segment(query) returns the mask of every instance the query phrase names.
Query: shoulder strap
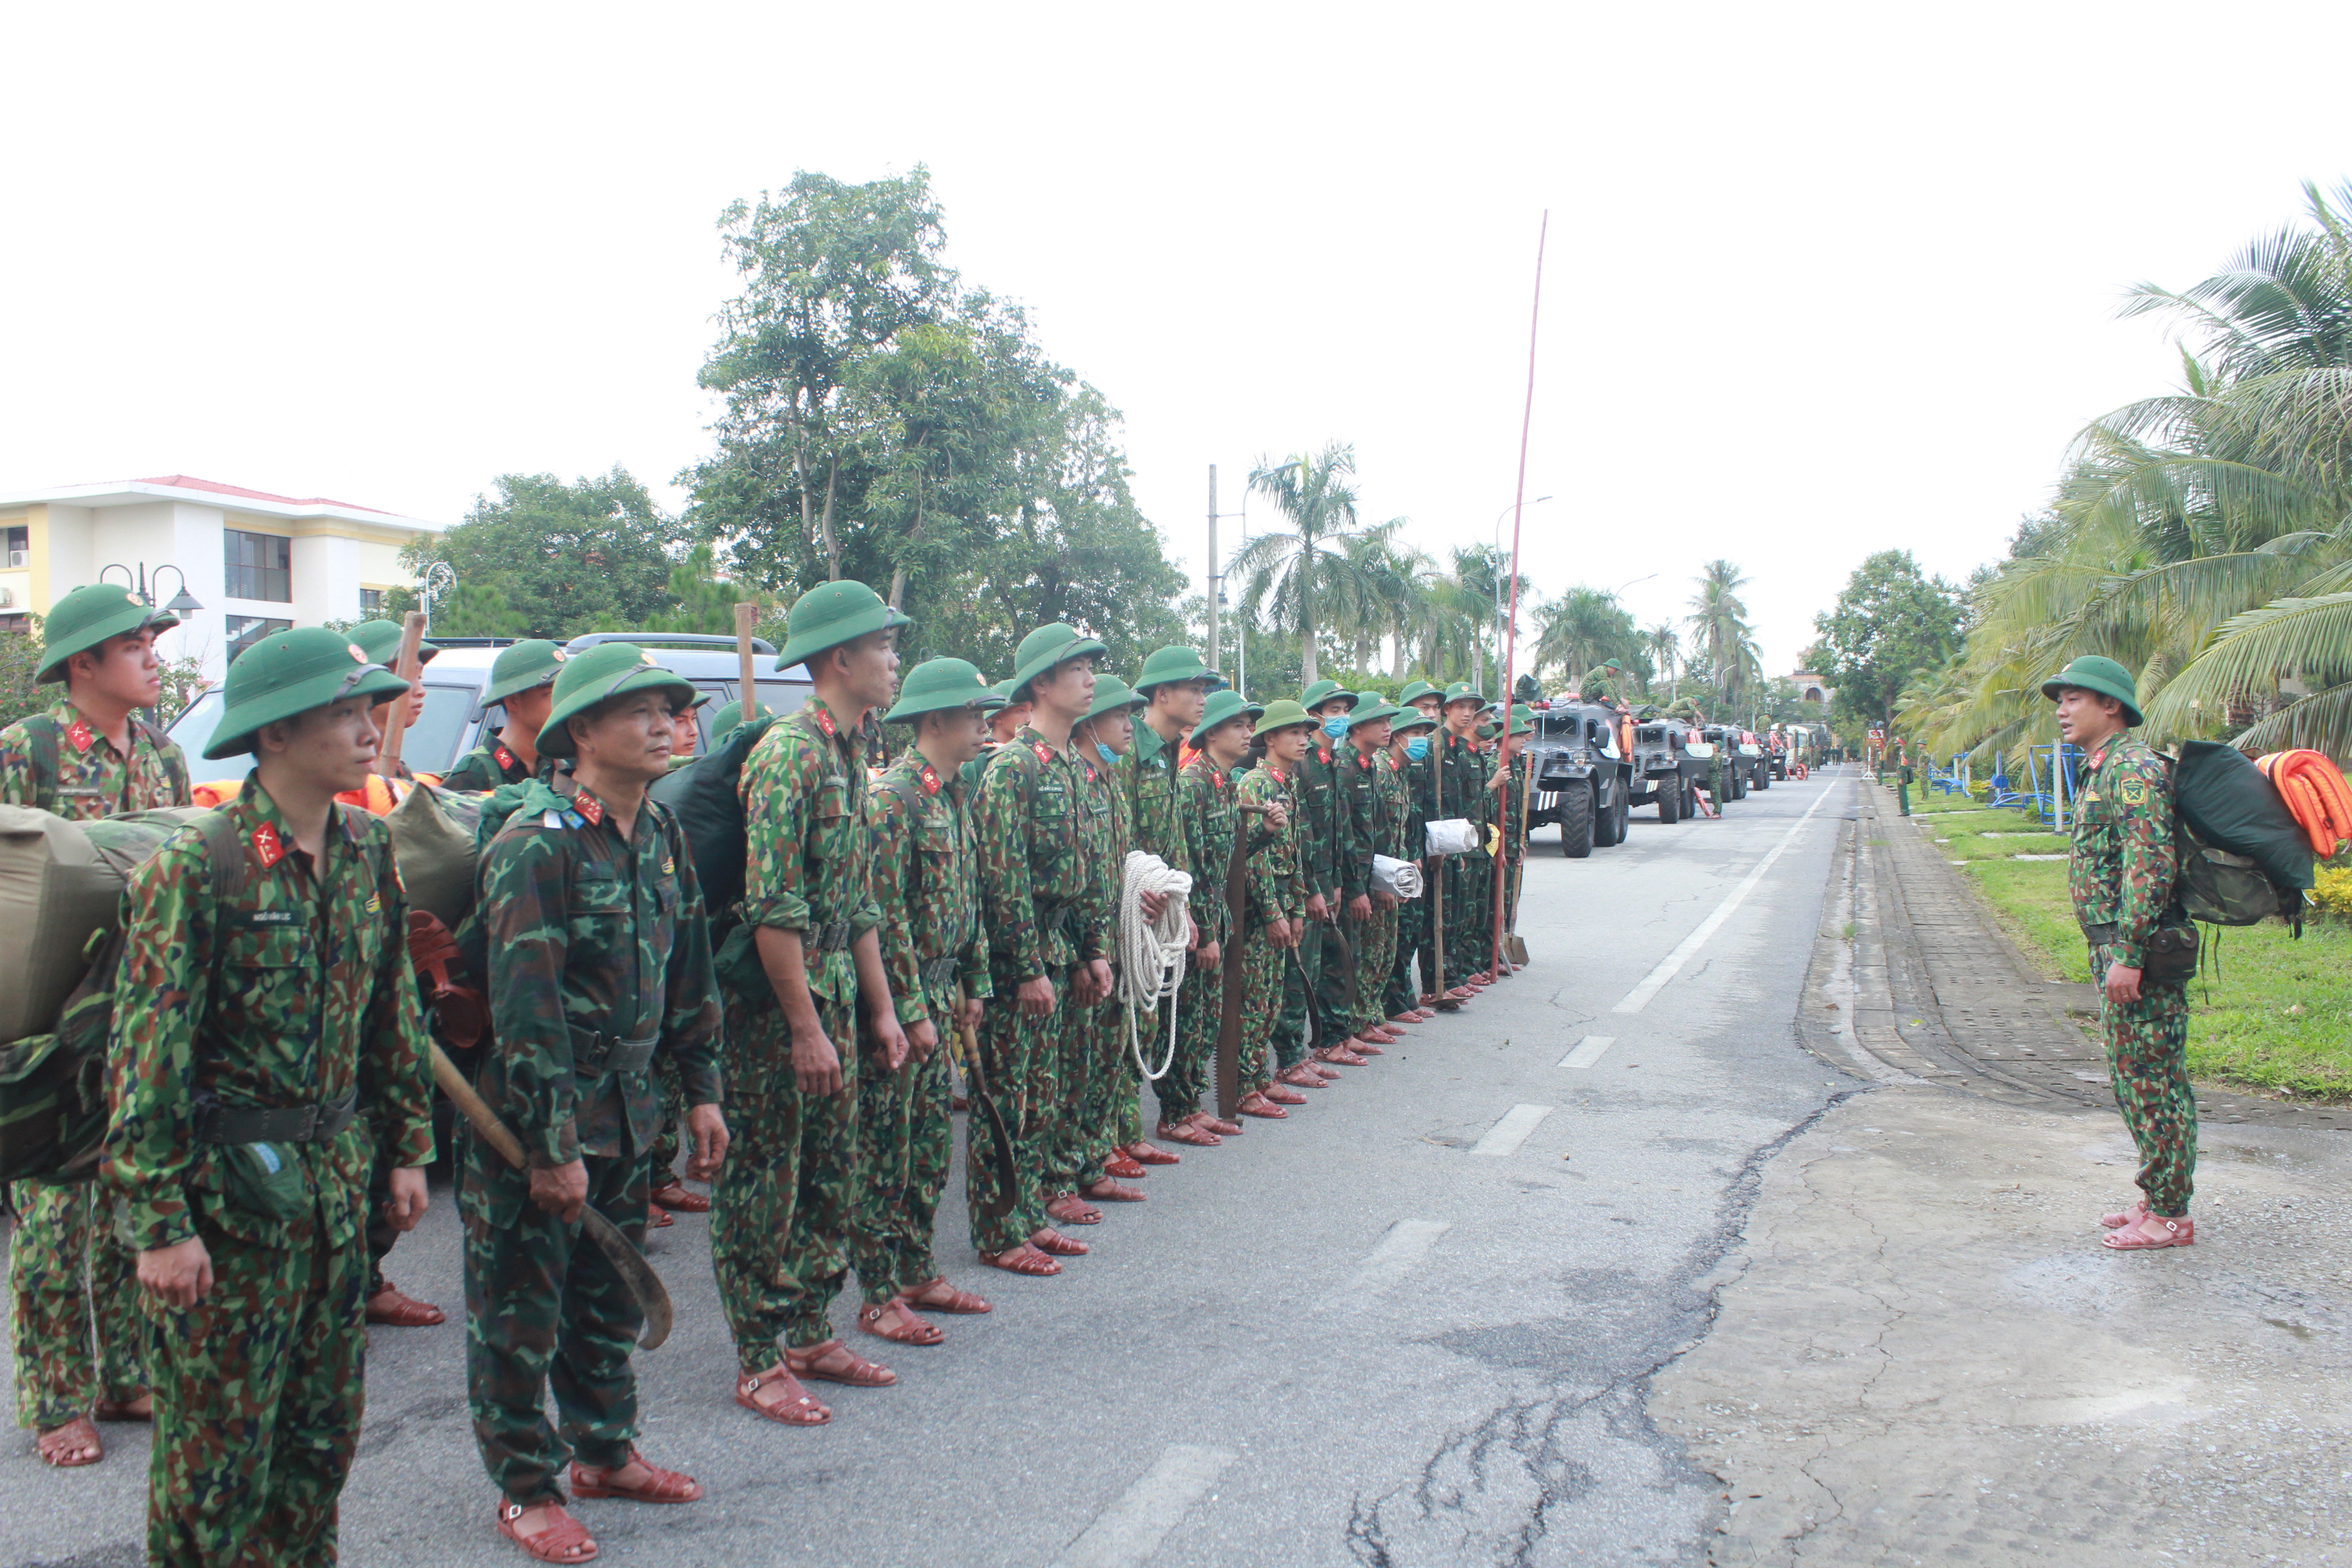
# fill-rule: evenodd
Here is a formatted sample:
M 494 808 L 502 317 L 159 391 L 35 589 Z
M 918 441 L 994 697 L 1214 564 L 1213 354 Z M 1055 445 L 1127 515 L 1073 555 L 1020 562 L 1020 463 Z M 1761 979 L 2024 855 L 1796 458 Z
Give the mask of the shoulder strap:
M 48 809 L 55 803 L 59 764 L 59 731 L 54 720 L 45 712 L 26 716 L 22 721 L 29 739 L 29 755 L 36 803 L 43 803 L 43 809 Z
M 156 752 L 168 779 L 173 785 L 174 805 L 191 801 L 193 789 L 192 776 L 184 752 L 171 741 L 165 731 L 133 715 L 132 722 L 138 731 L 143 734 Z
M 212 894 L 215 901 L 228 901 L 242 895 L 247 881 L 247 864 L 243 843 L 231 813 L 225 807 L 215 807 L 195 822 L 205 846 Z

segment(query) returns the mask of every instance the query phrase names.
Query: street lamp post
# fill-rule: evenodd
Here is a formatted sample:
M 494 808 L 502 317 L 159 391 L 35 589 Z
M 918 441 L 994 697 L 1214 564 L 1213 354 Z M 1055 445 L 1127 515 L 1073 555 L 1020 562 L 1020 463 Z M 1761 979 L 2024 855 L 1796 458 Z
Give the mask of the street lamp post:
M 153 591 L 160 588 L 160 577 L 165 572 L 171 572 L 179 584 L 179 590 L 164 607 L 176 617 L 183 619 L 203 608 L 188 591 L 184 574 L 176 565 L 167 563 L 152 568 L 153 585 L 151 589 L 151 571 L 142 561 L 134 568 L 120 563 L 110 563 L 100 572 L 100 581 L 107 581 L 106 574 L 118 569 L 125 573 L 124 585 L 143 604 L 152 608 L 155 606 Z
M 420 589 L 420 605 L 425 616 L 425 627 L 429 632 L 434 602 L 436 596 L 445 597 L 455 591 L 456 580 L 455 569 L 445 562 L 436 561 L 427 565 L 421 577 Z

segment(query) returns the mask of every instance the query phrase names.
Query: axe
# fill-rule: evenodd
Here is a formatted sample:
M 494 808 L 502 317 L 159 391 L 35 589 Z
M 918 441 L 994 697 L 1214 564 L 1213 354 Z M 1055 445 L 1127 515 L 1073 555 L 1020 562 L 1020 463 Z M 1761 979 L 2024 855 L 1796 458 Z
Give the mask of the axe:
M 605 1255 L 642 1312 L 645 1326 L 639 1348 L 657 1349 L 670 1334 L 675 1318 L 671 1301 L 661 1281 L 641 1252 L 614 1223 L 596 1209 L 583 1205 L 581 1214 L 583 1231 Z M 526 1155 L 518 1139 L 470 1085 L 437 1043 L 428 1042 L 435 1081 L 481 1137 L 516 1170 L 525 1169 Z

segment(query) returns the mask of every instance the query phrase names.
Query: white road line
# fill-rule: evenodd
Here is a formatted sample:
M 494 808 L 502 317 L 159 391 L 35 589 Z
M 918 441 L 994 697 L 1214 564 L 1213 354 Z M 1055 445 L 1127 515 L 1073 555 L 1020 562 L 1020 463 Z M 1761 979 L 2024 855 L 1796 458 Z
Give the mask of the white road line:
M 1519 1103 L 1506 1113 L 1468 1152 L 1473 1155 L 1503 1157 L 1513 1153 L 1549 1113 L 1552 1107 Z
M 1237 1457 L 1233 1450 L 1189 1445 L 1170 1445 L 1146 1472 L 1107 1507 L 1055 1561 L 1057 1568 L 1134 1568 L 1149 1561 L 1168 1533 Z
M 1342 1295 L 1358 1299 L 1373 1295 L 1398 1282 L 1423 1258 L 1434 1242 L 1450 1229 L 1448 1223 L 1414 1219 L 1396 1221 L 1360 1265 Z
M 1831 793 L 1826 788 L 1779 842 L 1717 907 L 1612 1009 L 1617 1014 L 1637 1014 L 1665 986 L 1734 912 L 1788 847 Z
M 1614 1042 L 1614 1037 L 1596 1036 L 1586 1036 L 1559 1065 L 1565 1068 L 1591 1068 Z

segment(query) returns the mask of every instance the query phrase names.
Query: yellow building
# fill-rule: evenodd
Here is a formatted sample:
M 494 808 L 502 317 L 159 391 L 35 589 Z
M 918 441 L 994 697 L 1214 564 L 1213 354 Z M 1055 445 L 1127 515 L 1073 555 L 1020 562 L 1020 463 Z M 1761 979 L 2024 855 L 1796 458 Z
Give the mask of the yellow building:
M 183 585 L 163 565 L 177 569 L 200 609 L 184 615 L 182 626 L 164 639 L 167 658 L 197 657 L 210 679 L 218 679 L 236 651 L 276 629 L 373 616 L 388 589 L 413 585 L 413 575 L 398 561 L 402 549 L 419 535 L 441 531 L 442 524 L 319 498 L 299 500 L 174 474 L 158 478 L 0 494 L 0 630 L 19 624 L 75 587 L 100 580 L 137 582 L 142 566 L 154 602 L 168 604 Z

